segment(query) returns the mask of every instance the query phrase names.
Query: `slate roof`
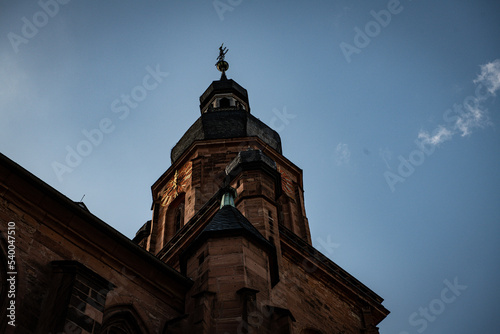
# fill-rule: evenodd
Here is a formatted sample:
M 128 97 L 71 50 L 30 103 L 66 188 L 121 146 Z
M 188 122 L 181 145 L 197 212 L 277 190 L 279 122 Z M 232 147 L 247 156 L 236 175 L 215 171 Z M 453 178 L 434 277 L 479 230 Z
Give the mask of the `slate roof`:
M 201 234 L 207 233 L 209 234 L 213 233 L 226 232 L 241 232 L 255 238 L 260 241 L 264 243 L 270 243 L 262 235 L 243 215 L 238 209 L 230 205 L 226 205 L 219 210 L 215 215 L 208 225 L 204 229 Z
M 218 211 L 200 234 L 195 239 L 183 252 L 180 257 L 181 272 L 186 275 L 186 269 L 187 259 L 197 247 L 209 238 L 221 238 L 235 236 L 245 236 L 261 246 L 264 251 L 268 254 L 270 263 L 269 263 L 272 287 L 279 283 L 279 273 L 276 249 L 273 243 L 264 238 L 261 234 L 238 209 L 230 205 L 225 205 Z
M 211 82 L 212 83 L 200 97 L 200 110 L 202 110 L 215 94 L 226 93 L 231 93 L 238 97 L 248 104 L 249 103 L 247 90 L 241 86 L 236 82 L 232 79 L 225 79 L 221 78 L 221 80 Z
M 274 245 L 262 236 L 262 235 L 248 220 L 238 209 L 230 205 L 226 205 L 219 209 L 218 211 L 202 231 L 195 239 L 185 250 L 183 253 L 183 257 L 187 256 L 190 252 L 194 250 L 203 242 L 210 238 L 222 238 L 230 236 L 241 235 L 251 239 L 270 251 L 275 251 Z
M 239 152 L 237 156 L 228 164 L 225 170 L 226 174 L 230 175 L 234 170 L 237 170 L 237 167 L 241 164 L 247 163 L 262 162 L 272 169 L 277 170 L 276 162 L 271 159 L 260 150 L 248 150 Z
M 279 134 L 257 118 L 250 114 L 250 110 L 243 110 L 236 107 L 218 108 L 218 110 L 202 113 L 201 117 L 197 119 L 185 133 L 175 146 L 171 149 L 171 159 L 172 165 L 195 141 L 202 140 L 251 137 L 258 137 L 279 153 L 282 154 L 281 139 Z M 200 98 L 200 110 L 203 110 L 210 101 L 214 95 L 223 93 L 226 94 L 232 94 L 248 104 L 248 94 L 246 90 L 233 80 L 222 79 L 213 82 L 202 95 Z
M 196 141 L 216 139 L 223 139 L 249 137 L 258 137 L 267 144 L 279 153 L 282 154 L 281 139 L 279 134 L 264 123 L 246 111 L 244 110 L 221 110 L 202 114 L 184 134 L 175 146 L 171 149 L 171 160 L 172 164 Z

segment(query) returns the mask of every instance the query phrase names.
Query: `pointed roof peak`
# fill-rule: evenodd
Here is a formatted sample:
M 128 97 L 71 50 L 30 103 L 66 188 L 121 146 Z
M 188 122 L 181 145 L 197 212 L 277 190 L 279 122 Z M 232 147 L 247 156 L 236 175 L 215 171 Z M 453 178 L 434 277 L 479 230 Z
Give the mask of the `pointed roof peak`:
M 269 242 L 262 235 L 248 220 L 236 207 L 229 205 L 223 205 L 204 229 L 201 234 L 222 233 L 221 236 L 225 233 L 232 234 L 234 233 L 239 234 L 245 234 L 257 240 L 262 243 L 268 244 Z

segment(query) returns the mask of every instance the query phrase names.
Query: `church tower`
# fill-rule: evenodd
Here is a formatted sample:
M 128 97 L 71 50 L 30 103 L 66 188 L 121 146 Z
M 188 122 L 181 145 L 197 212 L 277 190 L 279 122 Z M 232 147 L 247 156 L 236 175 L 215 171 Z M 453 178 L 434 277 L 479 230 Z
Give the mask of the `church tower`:
M 308 221 L 305 213 L 302 170 L 282 155 L 281 139 L 278 133 L 252 115 L 247 90 L 225 75 L 230 65 L 224 60 L 227 50 L 222 45 L 216 66 L 222 73 L 220 80 L 213 81 L 200 98 L 200 116 L 171 150 L 171 166 L 152 186 L 152 219 L 140 229 L 134 241 L 161 260 L 192 280 L 193 284 L 185 301 L 185 315 L 169 321 L 165 327 L 168 333 L 379 333 L 376 325 L 390 313 L 381 304 L 383 299 L 312 247 Z

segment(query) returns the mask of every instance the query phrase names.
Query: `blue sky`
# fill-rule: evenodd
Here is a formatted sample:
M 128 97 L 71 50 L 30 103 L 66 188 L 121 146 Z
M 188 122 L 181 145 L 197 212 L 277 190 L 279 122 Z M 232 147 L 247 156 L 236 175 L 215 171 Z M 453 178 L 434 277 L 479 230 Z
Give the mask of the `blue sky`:
M 264 1 L 260 0 L 180 1 L 23 1 L 5 0 L 0 3 L 0 151 L 73 200 L 83 199 L 90 211 L 130 238 L 151 215 L 151 185 L 170 165 L 170 150 L 199 115 L 199 96 L 220 74 L 214 66 L 221 42 L 226 43 L 230 68 L 227 74 L 248 90 L 252 113 L 281 133 L 284 155 L 304 170 L 305 203 L 315 247 L 386 299 L 384 304 L 392 313 L 380 325 L 381 333 L 496 333 L 496 302 L 500 295 L 496 282 L 500 281 L 500 197 L 499 104 L 500 82 L 500 3 L 492 1 L 371 0 L 367 1 Z M 86 154 L 82 158 L 65 161 L 71 149 Z M 94 139 L 92 146 L 85 145 L 86 134 Z

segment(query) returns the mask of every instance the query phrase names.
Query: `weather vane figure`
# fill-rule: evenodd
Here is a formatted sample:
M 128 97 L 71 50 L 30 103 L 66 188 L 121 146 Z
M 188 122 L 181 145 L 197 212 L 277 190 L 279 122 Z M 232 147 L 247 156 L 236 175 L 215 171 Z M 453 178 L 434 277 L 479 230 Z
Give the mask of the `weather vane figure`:
M 228 49 L 225 47 L 224 46 L 223 42 L 222 44 L 219 48 L 219 56 L 217 58 L 218 61 L 224 61 L 225 57 L 226 53 L 227 55 Z
M 217 58 L 217 63 L 214 65 L 216 66 L 218 70 L 222 72 L 222 78 L 225 78 L 225 71 L 227 71 L 229 67 L 229 65 L 225 60 L 225 56 L 228 51 L 228 49 L 224 47 L 224 46 L 223 42 L 222 44 L 219 48 L 219 55 Z

